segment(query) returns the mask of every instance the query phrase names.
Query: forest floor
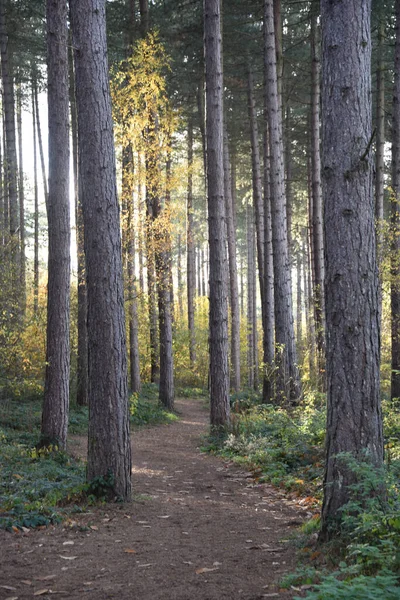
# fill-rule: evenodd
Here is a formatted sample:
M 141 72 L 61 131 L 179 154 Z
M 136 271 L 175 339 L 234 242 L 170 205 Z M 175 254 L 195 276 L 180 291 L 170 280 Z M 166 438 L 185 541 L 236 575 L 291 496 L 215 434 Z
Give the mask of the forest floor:
M 139 429 L 132 434 L 134 502 L 127 504 L 105 504 L 76 515 L 63 524 L 16 533 L 0 531 L 0 599 L 15 599 L 42 598 L 144 600 L 255 600 L 266 598 L 292 599 L 298 592 L 279 589 L 278 581 L 284 574 L 295 569 L 295 548 L 287 541 L 294 529 L 304 518 L 304 512 L 280 491 L 266 484 L 260 484 L 247 472 L 232 463 L 201 452 L 202 437 L 207 431 L 208 414 L 203 400 L 177 400 L 176 406 L 180 419 L 172 424 Z M 71 453 L 84 457 L 86 450 L 86 438 L 74 436 L 70 442 Z

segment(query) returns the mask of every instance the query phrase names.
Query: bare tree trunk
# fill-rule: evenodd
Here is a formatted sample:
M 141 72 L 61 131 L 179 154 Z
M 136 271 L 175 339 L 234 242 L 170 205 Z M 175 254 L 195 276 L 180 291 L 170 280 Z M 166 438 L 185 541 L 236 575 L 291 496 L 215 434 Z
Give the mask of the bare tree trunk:
M 303 274 L 304 278 L 305 302 L 305 320 L 307 327 L 307 341 L 308 357 L 310 380 L 313 381 L 315 377 L 316 367 L 315 349 L 316 349 L 315 329 L 314 320 L 312 293 L 311 262 L 310 244 L 309 240 L 308 231 L 306 230 L 303 241 L 303 254 L 306 256 L 308 268 L 304 268 Z
M 33 295 L 34 298 L 33 311 L 36 317 L 38 313 L 39 279 L 39 206 L 38 197 L 37 154 L 37 134 L 35 106 L 34 81 L 35 76 L 32 70 L 31 95 L 32 116 L 33 138 L 33 160 L 34 182 L 34 261 Z
M 290 113 L 290 106 L 286 106 L 285 125 L 285 171 L 286 212 L 287 226 L 288 250 L 289 264 L 293 265 L 293 251 L 292 228 L 293 199 L 292 178 L 292 159 L 291 136 Z
M 400 257 L 400 239 L 399 235 L 400 223 L 400 207 L 399 203 L 400 197 L 400 0 L 396 0 L 396 35 L 394 65 L 394 83 L 392 117 L 392 185 L 393 195 L 391 205 L 392 244 L 391 253 L 391 343 L 391 396 L 392 400 L 400 398 Z
M 139 0 L 140 14 L 141 21 L 140 22 L 141 35 L 144 37 L 146 36 L 149 29 L 149 11 L 148 0 Z
M 223 136 L 223 81 L 221 55 L 221 25 L 220 0 L 204 0 L 204 33 L 206 76 L 206 114 L 208 210 L 210 261 L 210 313 L 209 317 L 210 327 L 210 380 L 211 426 L 215 428 L 224 428 L 229 422 L 230 411 L 229 396 L 228 335 L 226 230 L 224 197 Z
M 76 79 L 76 93 L 78 120 L 79 158 L 84 222 L 88 304 L 89 384 L 89 433 L 87 478 L 91 480 L 96 477 L 107 477 L 113 494 L 127 501 L 131 495 L 131 452 L 129 430 L 128 398 L 124 300 L 119 212 L 116 182 L 114 147 L 106 49 L 105 0 L 70 0 L 71 20 L 75 53 Z
M 45 163 L 43 147 L 41 130 L 38 97 L 37 79 L 35 77 L 34 84 L 35 101 L 36 115 L 36 122 L 39 151 L 42 175 L 42 179 L 45 199 L 46 207 L 48 202 L 48 187 L 47 180 Z
M 300 250 L 298 250 L 296 257 L 296 284 L 297 289 L 296 308 L 296 325 L 297 333 L 296 337 L 298 353 L 299 357 L 302 358 L 302 299 L 301 274 L 301 270 L 302 264 Z
M 321 4 L 323 79 L 322 83 L 323 167 L 326 280 L 327 363 L 327 420 L 326 461 L 322 515 L 322 539 L 330 538 L 334 533 L 335 522 L 340 518 L 340 508 L 350 500 L 350 487 L 358 478 L 344 462 L 339 453 L 346 452 L 362 459 L 366 452 L 373 465 L 381 467 L 383 462 L 383 437 L 379 382 L 380 345 L 379 290 L 374 219 L 374 203 L 372 183 L 372 158 L 369 153 L 371 141 L 371 77 L 370 0 L 349 0 L 345 3 L 333 3 L 329 0 L 322 0 Z M 377 495 L 385 490 L 375 489 Z M 397 4 L 400 17 L 400 0 Z
M 130 380 L 130 386 L 133 393 L 139 392 L 141 387 L 139 356 L 138 327 L 137 293 L 135 275 L 135 240 L 133 194 L 134 188 L 134 181 L 133 177 L 134 173 L 133 152 L 132 146 L 129 141 L 123 148 L 122 173 L 122 195 L 123 203 L 126 208 L 125 234 L 126 248 L 122 247 L 125 253 L 127 288 L 127 297 L 129 321 L 129 338 Z
M 194 304 L 195 286 L 196 288 L 195 275 L 195 257 L 193 211 L 193 175 L 192 171 L 193 167 L 193 126 L 191 118 L 188 124 L 188 167 L 187 202 L 187 225 L 186 242 L 187 264 L 187 292 L 188 314 L 189 344 L 189 349 L 190 365 L 193 370 L 196 360 L 196 351 L 195 328 L 194 316 L 195 312 Z
M 274 286 L 273 263 L 272 233 L 271 214 L 270 171 L 268 123 L 267 93 L 264 93 L 264 127 L 263 144 L 264 166 L 263 177 L 264 175 L 264 240 L 265 248 L 264 253 L 265 259 L 264 266 L 265 270 L 264 275 L 264 298 L 265 310 L 263 327 L 264 331 L 264 338 L 263 355 L 264 365 L 263 392 L 263 402 L 268 403 L 272 402 L 274 394 L 274 376 L 273 378 L 275 345 L 274 340 Z M 264 81 L 264 90 L 266 87 L 266 81 Z
M 4 119 L 5 147 L 4 157 L 5 173 L 5 180 L 7 188 L 7 202 L 9 230 L 6 235 L 7 245 L 11 261 L 8 266 L 11 271 L 11 288 L 10 292 L 12 308 L 10 314 L 15 313 L 19 303 L 19 253 L 18 220 L 17 161 L 15 118 L 15 107 L 13 75 L 10 62 L 9 42 L 6 18 L 5 0 L 1 0 L 0 5 L 0 42 L 1 64 L 1 75 L 3 94 L 2 104 Z
M 253 223 L 254 219 L 253 208 L 248 202 L 247 207 L 247 331 L 248 353 L 248 385 L 250 388 L 254 388 L 255 378 L 255 350 L 254 313 L 255 309 L 254 300 L 254 287 L 256 279 L 255 274 L 254 238 L 254 228 Z
M 254 96 L 254 89 L 253 74 L 249 65 L 248 76 L 248 102 L 252 158 L 252 174 L 253 196 L 253 203 L 255 211 L 256 238 L 257 252 L 257 263 L 259 276 L 262 310 L 264 314 L 265 311 L 264 300 L 264 253 L 265 249 L 264 236 L 264 210 L 262 193 L 258 133 Z
M 231 322 L 231 369 L 232 373 L 231 380 L 231 386 L 237 392 L 240 388 L 240 319 L 236 251 L 236 233 L 234 225 L 231 169 L 228 140 L 226 129 L 224 132 L 224 183 L 228 249 L 229 267 L 230 300 Z
M 76 401 L 79 406 L 86 406 L 88 403 L 88 346 L 87 323 L 87 298 L 85 264 L 84 239 L 84 228 L 80 189 L 78 143 L 78 130 L 75 85 L 74 59 L 73 57 L 71 32 L 68 40 L 70 41 L 69 58 L 69 85 L 71 120 L 72 153 L 73 165 L 75 210 L 76 232 L 77 256 L 77 328 L 78 340 L 77 347 L 77 380 Z
M 144 277 L 143 244 L 143 216 L 144 210 L 142 194 L 141 175 L 141 158 L 142 157 L 138 156 L 138 180 L 139 178 L 138 187 L 138 212 L 139 238 L 138 243 L 139 265 L 139 288 L 141 296 L 143 298 L 144 290 Z
M 381 11 L 380 16 L 381 20 L 378 29 L 378 58 L 376 78 L 377 85 L 376 100 L 376 144 L 375 169 L 376 173 L 375 188 L 375 215 L 377 220 L 378 234 L 378 241 L 381 241 L 380 229 L 382 225 L 384 217 L 384 156 L 385 134 L 385 66 L 384 55 L 385 33 L 385 23 L 383 11 Z
M 70 242 L 69 179 L 69 104 L 68 81 L 68 54 L 67 1 L 47 0 L 46 16 L 47 20 L 48 107 L 49 149 L 49 191 L 47 207 L 49 247 L 48 256 L 47 346 L 46 351 L 46 370 L 41 432 L 41 446 L 57 445 L 62 449 L 66 449 L 67 439 L 69 400 L 70 353 L 69 329 L 70 315 Z
M 178 289 L 178 308 L 180 317 L 184 316 L 183 315 L 183 290 L 182 267 L 182 246 L 181 235 L 179 232 L 178 237 L 178 248 L 177 267 Z
M 201 294 L 203 297 L 206 296 L 206 292 L 205 275 L 205 261 L 204 250 L 202 246 L 200 255 L 201 257 Z
M 24 172 L 23 163 L 22 140 L 22 93 L 21 84 L 19 81 L 17 88 L 17 120 L 18 142 L 18 187 L 19 209 L 20 258 L 19 272 L 20 280 L 20 306 L 22 319 L 25 315 L 26 311 L 26 267 L 25 244 L 25 211 L 24 188 Z
M 265 43 L 266 93 L 268 105 L 268 115 L 270 146 L 272 225 L 272 239 L 274 258 L 275 328 L 276 346 L 275 360 L 277 368 L 277 397 L 279 401 L 297 402 L 301 394 L 301 388 L 297 364 L 294 332 L 290 266 L 288 254 L 287 235 L 286 208 L 284 181 L 283 149 L 282 134 L 282 117 L 279 104 L 276 63 L 273 0 L 264 0 Z
M 169 230 L 170 226 L 170 219 L 169 210 L 162 210 L 159 195 L 153 205 L 154 232 L 155 244 L 155 256 L 157 280 L 159 319 L 160 357 L 160 370 L 159 399 L 161 404 L 169 410 L 173 410 L 174 406 L 174 371 L 173 354 L 171 297 L 170 284 L 170 254 L 171 242 Z
M 311 22 L 312 75 L 311 122 L 311 163 L 312 185 L 312 226 L 314 287 L 313 292 L 316 336 L 317 346 L 318 378 L 320 387 L 325 388 L 325 307 L 324 284 L 325 278 L 324 255 L 323 216 L 323 206 L 321 184 L 320 132 L 320 65 L 318 49 L 319 42 L 318 38 L 317 17 L 314 10 Z
M 151 383 L 157 382 L 159 378 L 159 352 L 158 323 L 156 294 L 155 256 L 153 224 L 154 216 L 153 210 L 154 190 L 152 192 L 152 183 L 150 179 L 148 154 L 146 157 L 146 243 L 147 265 L 148 308 L 149 312 L 150 336 L 150 352 L 151 374 Z

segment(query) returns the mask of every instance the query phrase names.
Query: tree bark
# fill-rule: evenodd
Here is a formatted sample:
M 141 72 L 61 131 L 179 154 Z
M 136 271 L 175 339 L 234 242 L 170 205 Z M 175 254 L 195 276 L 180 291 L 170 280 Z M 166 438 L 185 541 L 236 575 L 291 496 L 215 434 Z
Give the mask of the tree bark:
M 265 310 L 263 328 L 264 332 L 263 343 L 264 376 L 263 381 L 263 403 L 271 403 L 274 395 L 274 379 L 273 375 L 274 367 L 274 353 L 275 349 L 274 338 L 274 287 L 272 235 L 271 212 L 270 161 L 268 126 L 268 101 L 266 89 L 266 71 L 264 74 L 264 120 L 263 151 L 264 163 L 263 167 L 264 189 L 264 240 L 265 248 L 264 252 L 265 260 L 264 266 L 265 270 L 264 275 L 264 298 Z
M 224 132 L 224 181 L 225 203 L 229 266 L 230 305 L 231 317 L 231 386 L 237 393 L 240 388 L 240 315 L 238 285 L 236 250 L 236 233 L 234 223 L 234 215 L 232 191 L 231 169 L 228 140 L 226 129 Z
M 272 241 L 274 258 L 275 336 L 276 347 L 275 358 L 277 369 L 276 386 L 277 398 L 279 402 L 297 402 L 301 394 L 301 389 L 296 354 L 293 317 L 290 264 L 288 255 L 286 209 L 284 182 L 283 147 L 282 136 L 282 117 L 279 104 L 276 63 L 273 0 L 264 0 L 265 45 L 266 93 L 267 98 L 270 150 L 271 180 L 271 189 Z
M 78 337 L 77 350 L 77 380 L 76 401 L 79 406 L 86 406 L 88 402 L 88 347 L 87 324 L 87 296 L 85 268 L 84 235 L 84 228 L 80 189 L 78 143 L 78 128 L 76 103 L 74 61 L 72 47 L 72 37 L 70 31 L 69 70 L 69 83 L 71 126 L 72 151 L 74 186 L 74 199 L 76 230 L 77 260 L 77 333 Z
M 377 220 L 378 236 L 378 242 L 380 242 L 382 237 L 380 233 L 384 217 L 384 156 L 385 134 L 385 66 L 384 55 L 385 33 L 385 16 L 381 9 L 380 14 L 381 20 L 378 27 L 378 50 L 376 80 L 377 89 L 376 96 L 376 145 L 375 168 L 376 175 L 375 184 L 375 215 Z
M 96 477 L 107 477 L 110 485 L 110 493 L 128 501 L 131 495 L 131 451 L 129 431 L 129 423 L 124 299 L 119 211 L 116 181 L 114 146 L 106 47 L 105 0 L 70 0 L 71 20 L 75 52 L 77 112 L 78 116 L 79 168 L 82 184 L 82 203 L 84 220 L 88 310 L 89 382 L 89 431 L 87 476 L 89 481 Z
M 32 71 L 31 94 L 32 118 L 33 146 L 33 155 L 34 199 L 34 266 L 33 289 L 33 312 L 36 317 L 38 313 L 39 279 L 39 213 L 38 190 L 38 185 L 37 150 L 37 137 L 36 116 L 35 107 L 34 80 L 35 76 Z
M 321 184 L 320 132 L 320 63 L 318 51 L 319 40 L 318 35 L 317 16 L 314 11 L 311 22 L 312 79 L 311 118 L 311 162 L 312 184 L 312 219 L 313 261 L 314 287 L 313 291 L 316 337 L 317 347 L 318 378 L 319 386 L 324 390 L 325 356 L 325 307 L 324 284 L 325 278 L 324 255 L 323 216 L 323 208 Z
M 399 203 L 400 197 L 400 0 L 396 0 L 396 30 L 393 101 L 392 116 L 392 185 L 393 195 L 391 205 L 391 221 L 392 237 L 391 260 L 391 355 L 391 399 L 400 399 L 400 234 L 400 207 Z
M 46 16 L 47 20 L 48 107 L 49 149 L 49 190 L 47 207 L 49 247 L 48 252 L 48 284 L 46 370 L 41 432 L 41 445 L 47 446 L 55 444 L 62 449 L 66 448 L 67 438 L 69 399 L 70 355 L 69 327 L 70 317 L 70 223 L 69 196 L 69 125 L 68 54 L 67 1 L 47 0 Z
M 210 380 L 211 426 L 216 429 L 224 428 L 229 422 L 230 407 L 229 400 L 228 334 L 226 230 L 224 198 L 223 137 L 223 81 L 221 55 L 221 25 L 220 0 L 204 0 L 204 32 L 206 79 L 206 123 L 208 212 L 210 259 L 210 313 L 209 317 L 210 329 Z
M 249 388 L 254 388 L 255 378 L 255 343 L 254 320 L 254 313 L 255 309 L 254 302 L 254 288 L 256 279 L 255 274 L 254 235 L 254 213 L 253 208 L 248 202 L 247 207 L 247 341 L 248 345 L 247 349 L 248 363 L 248 384 Z
M 35 79 L 34 82 L 35 103 L 36 113 L 36 122 L 39 151 L 42 175 L 42 180 L 44 192 L 46 207 L 48 202 L 48 185 L 46 171 L 44 155 L 42 138 L 40 120 L 39 104 L 38 99 L 38 94 L 37 79 Z
M 331 537 L 342 506 L 350 500 L 349 486 L 356 481 L 356 476 L 338 455 L 342 452 L 348 452 L 359 458 L 367 456 L 373 465 L 380 467 L 383 462 L 383 438 L 379 383 L 380 343 L 379 290 L 374 219 L 374 202 L 372 184 L 372 158 L 369 153 L 371 138 L 371 77 L 370 0 L 349 0 L 345 3 L 333 3 L 329 0 L 321 0 L 322 41 L 322 71 L 323 175 L 326 273 L 327 387 L 328 392 L 326 458 L 322 515 L 322 540 Z
M 24 186 L 24 172 L 23 163 L 22 140 L 22 95 L 21 82 L 19 82 L 17 88 L 17 121 L 18 143 L 18 188 L 19 210 L 19 226 L 20 248 L 19 282 L 20 286 L 20 307 L 22 319 L 24 318 L 26 311 L 26 263 L 25 248 L 26 244 L 25 239 L 25 209 Z
M 187 194 L 187 222 L 186 243 L 187 265 L 187 300 L 189 339 L 189 356 L 191 369 L 193 369 L 196 361 L 196 350 L 195 329 L 194 316 L 195 312 L 194 303 L 195 289 L 196 285 L 195 280 L 195 257 L 194 234 L 193 211 L 193 124 L 191 119 L 189 119 L 188 128 L 188 171 Z

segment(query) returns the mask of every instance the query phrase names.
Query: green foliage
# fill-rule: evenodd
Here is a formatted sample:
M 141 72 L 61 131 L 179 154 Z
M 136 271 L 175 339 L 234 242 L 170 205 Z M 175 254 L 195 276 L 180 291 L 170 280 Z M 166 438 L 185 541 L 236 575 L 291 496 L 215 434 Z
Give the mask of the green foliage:
M 89 496 L 92 496 L 97 499 L 107 500 L 113 495 L 113 491 L 115 480 L 114 475 L 110 469 L 106 474 L 102 476 L 98 476 L 89 481 L 87 485 L 86 490 Z
M 396 576 L 392 574 L 380 575 L 374 577 L 362 575 L 349 579 L 342 580 L 338 578 L 343 574 L 335 573 L 325 577 L 321 584 L 317 585 L 314 591 L 310 592 L 306 595 L 307 600 L 400 600 L 400 590 Z M 297 595 L 293 600 L 302 600 Z
M 223 445 L 222 453 L 231 457 L 238 462 L 244 462 L 261 470 L 261 478 L 276 485 L 320 497 L 322 492 L 323 446 L 325 423 L 325 411 L 313 397 L 307 397 L 301 405 L 290 413 L 278 406 L 257 404 L 258 397 L 253 391 L 232 396 L 232 431 Z
M 38 450 L 19 443 L 15 431 L 8 437 L 8 431 L 1 428 L 0 433 L 1 442 L 0 449 L 0 528 L 33 527 L 40 525 L 44 525 L 61 520 L 60 505 L 69 502 L 83 490 L 85 475 L 83 463 L 75 460 L 65 454 L 54 449 Z
M 149 383 L 147 384 L 143 384 L 140 394 L 132 394 L 130 398 L 130 421 L 133 426 L 137 426 L 168 423 L 175 421 L 178 417 L 173 413 L 167 411 L 159 404 L 158 395 L 158 387 L 154 384 Z

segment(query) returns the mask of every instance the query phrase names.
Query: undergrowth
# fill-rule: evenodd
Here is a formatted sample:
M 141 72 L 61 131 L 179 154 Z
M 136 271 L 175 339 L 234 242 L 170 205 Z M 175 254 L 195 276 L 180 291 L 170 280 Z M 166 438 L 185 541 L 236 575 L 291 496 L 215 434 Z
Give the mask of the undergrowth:
M 37 450 L 36 446 L 39 441 L 42 405 L 40 395 L 23 401 L 20 397 L 0 400 L 0 528 L 15 529 L 40 526 L 61 521 L 70 512 L 81 511 L 87 506 L 99 500 L 106 500 L 109 496 L 112 474 L 94 480 L 89 483 L 85 482 L 85 463 L 55 448 Z M 158 391 L 155 385 L 144 385 L 140 395 L 132 395 L 130 402 L 131 423 L 133 427 L 154 424 L 168 423 L 177 419 L 176 415 L 166 411 L 158 405 Z M 69 434 L 86 435 L 88 424 L 88 408 L 71 405 L 69 420 Z
M 302 528 L 295 541 L 299 548 L 300 565 L 297 571 L 284 577 L 280 586 L 300 591 L 307 600 L 400 600 L 399 574 L 400 565 L 400 414 L 389 402 L 383 402 L 386 464 L 384 469 L 376 470 L 367 459 L 358 461 L 350 455 L 343 455 L 342 459 L 355 474 L 357 483 L 351 487 L 351 500 L 342 510 L 340 528 L 332 542 L 324 546 L 318 544 L 319 518 L 316 514 Z M 252 470 L 258 481 L 271 483 L 284 489 L 293 496 L 302 496 L 307 506 L 319 509 L 322 501 L 322 485 L 324 465 L 324 443 L 326 420 L 325 402 L 322 395 L 313 393 L 306 396 L 300 405 L 288 411 L 273 405 L 262 405 L 258 395 L 253 392 L 244 392 L 231 398 L 232 415 L 230 432 L 222 440 L 210 437 L 207 449 L 226 457 Z M 381 489 L 387 490 L 384 502 L 376 491 Z

